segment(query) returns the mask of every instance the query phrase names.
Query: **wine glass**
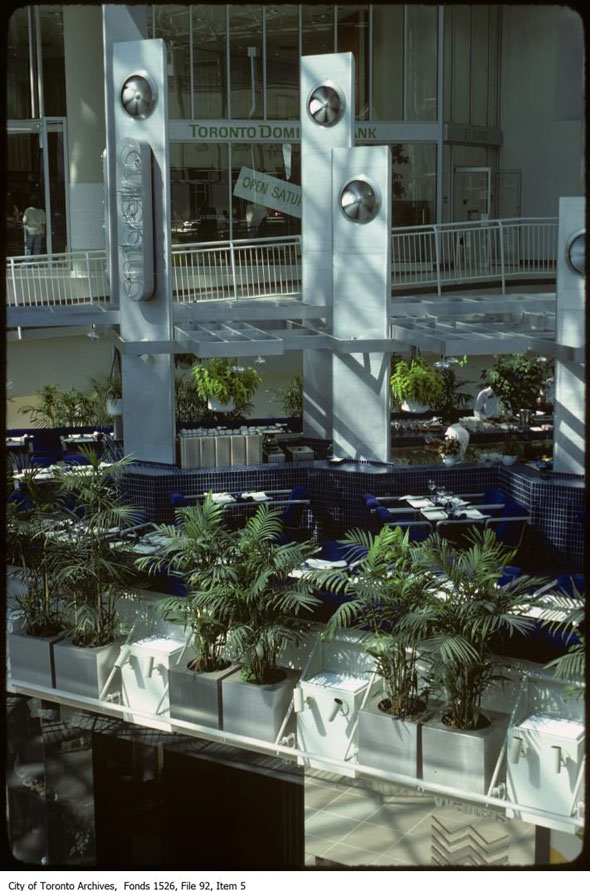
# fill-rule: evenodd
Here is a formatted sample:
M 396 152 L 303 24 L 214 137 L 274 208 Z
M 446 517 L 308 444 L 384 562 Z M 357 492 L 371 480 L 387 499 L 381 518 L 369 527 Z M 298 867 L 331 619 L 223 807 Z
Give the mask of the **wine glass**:
M 430 493 L 430 498 L 433 503 L 435 502 L 435 497 L 434 497 L 436 490 L 436 484 L 434 480 L 432 479 L 428 479 L 427 483 L 427 487 Z

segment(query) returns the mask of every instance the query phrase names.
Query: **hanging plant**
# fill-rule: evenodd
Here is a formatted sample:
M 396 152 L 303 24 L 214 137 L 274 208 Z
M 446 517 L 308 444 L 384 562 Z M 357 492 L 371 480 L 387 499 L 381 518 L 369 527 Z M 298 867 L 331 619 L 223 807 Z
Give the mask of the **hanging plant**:
M 413 410 L 426 410 L 434 407 L 443 394 L 444 390 L 444 384 L 442 376 L 439 371 L 430 366 L 426 366 L 420 358 L 411 359 L 410 365 L 404 360 L 397 362 L 390 380 L 390 385 L 393 396 L 398 403 L 403 407 L 414 402 L 418 407 Z
M 256 369 L 249 367 L 239 368 L 232 360 L 225 358 L 214 358 L 193 367 L 192 372 L 198 397 L 207 402 L 212 410 L 225 411 L 233 411 L 244 416 L 251 408 L 251 400 L 262 380 Z

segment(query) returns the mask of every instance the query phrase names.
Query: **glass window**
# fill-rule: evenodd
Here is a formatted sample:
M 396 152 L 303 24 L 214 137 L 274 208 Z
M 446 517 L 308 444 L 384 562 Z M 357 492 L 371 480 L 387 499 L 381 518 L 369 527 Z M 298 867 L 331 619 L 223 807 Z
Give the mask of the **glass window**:
M 191 117 L 190 88 L 190 41 L 189 12 L 187 6 L 170 5 L 155 7 L 155 37 L 165 41 L 167 51 L 169 119 L 186 119 Z
M 7 215 L 7 255 L 24 256 L 24 234 L 21 221 L 25 209 L 33 203 L 44 209 L 43 157 L 38 133 L 9 133 L 6 142 L 6 177 L 7 199 L 6 209 Z M 41 250 L 45 250 L 44 242 Z
M 66 110 L 64 40 L 63 17 L 62 8 L 58 6 L 39 6 L 42 52 L 44 101 L 44 115 L 49 116 L 66 116 Z
M 394 227 L 399 226 L 425 225 L 436 220 L 436 145 L 431 143 L 407 143 L 391 145 L 393 166 L 392 201 L 392 222 Z
M 405 120 L 436 120 L 437 112 L 437 6 L 417 6 L 407 5 L 405 9 L 406 13 L 406 38 L 405 57 L 406 101 Z
M 471 7 L 462 5 L 448 8 L 447 14 L 451 13 L 453 22 L 453 85 L 452 108 L 452 120 L 459 122 L 469 122 L 470 108 L 470 41 L 471 19 Z
M 12 119 L 28 119 L 32 118 L 31 101 L 28 13 L 28 8 L 21 8 L 16 10 L 8 20 L 7 29 L 6 56 L 7 70 L 9 74 L 6 83 L 6 100 L 7 118 Z
M 231 92 L 230 115 L 232 119 L 261 119 L 263 115 L 262 89 L 263 85 L 262 50 L 262 5 L 245 5 L 243 6 L 230 6 L 230 74 Z
M 300 185 L 300 144 L 264 143 L 266 144 L 236 144 L 232 146 L 232 192 L 243 166 L 267 174 L 281 180 Z M 245 238 L 266 237 L 299 234 L 301 230 L 300 218 L 274 209 L 268 208 L 261 202 L 251 202 L 233 195 L 232 202 L 233 238 Z M 255 195 L 262 200 L 264 195 Z
M 478 125 L 486 126 L 488 121 L 488 90 L 489 68 L 489 6 L 474 6 L 472 12 L 472 92 L 471 115 L 470 123 Z
M 294 5 L 265 6 L 266 30 L 266 69 L 267 119 L 287 120 L 299 118 L 299 52 L 298 7 Z
M 227 108 L 227 52 L 226 29 L 226 6 L 221 5 L 199 5 L 193 7 L 194 77 L 196 95 L 195 100 L 195 116 L 199 119 L 226 119 L 228 115 Z
M 337 7 L 337 52 L 352 52 L 355 62 L 355 115 L 357 120 L 367 120 L 369 116 L 369 103 L 368 99 L 369 79 L 369 6 L 343 6 Z
M 334 6 L 318 4 L 304 5 L 302 7 L 302 55 L 309 55 L 329 53 L 334 52 Z
M 500 13 L 498 6 L 492 6 L 489 11 L 490 17 L 489 27 L 490 31 L 489 36 L 490 53 L 489 51 L 488 96 L 488 117 L 487 124 L 491 127 L 496 127 L 499 125 L 498 114 L 498 77 L 499 55 Z
M 403 120 L 403 15 L 404 7 L 400 5 L 375 5 L 372 10 L 373 20 L 373 52 L 372 67 L 373 103 L 372 115 L 374 120 Z
M 228 146 L 224 143 L 189 143 L 171 143 L 170 150 L 171 199 L 172 213 L 172 236 L 174 244 L 221 240 L 229 237 L 228 176 Z
M 443 57 L 443 86 L 444 96 L 443 115 L 445 121 L 450 121 L 452 117 L 451 100 L 452 102 L 452 63 L 453 41 L 453 27 L 452 8 L 446 6 L 443 11 L 444 19 L 444 34 Z

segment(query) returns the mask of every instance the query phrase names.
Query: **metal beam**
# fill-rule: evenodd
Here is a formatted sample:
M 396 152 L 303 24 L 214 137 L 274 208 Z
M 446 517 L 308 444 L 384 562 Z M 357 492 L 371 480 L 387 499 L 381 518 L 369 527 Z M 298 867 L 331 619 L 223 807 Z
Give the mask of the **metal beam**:
M 321 318 L 331 320 L 332 310 L 330 306 L 313 306 L 303 303 L 299 299 L 285 298 L 281 300 L 273 299 L 258 300 L 254 299 L 246 299 L 239 301 L 209 301 L 201 303 L 181 304 L 174 304 L 174 323 L 180 323 L 194 321 L 199 323 L 217 321 L 216 322 L 244 320 L 256 321 L 269 320 L 305 319 Z
M 6 327 L 11 328 L 21 327 L 33 328 L 65 326 L 95 325 L 119 325 L 119 309 L 102 308 L 96 305 L 84 307 L 78 306 L 40 307 L 6 307 Z

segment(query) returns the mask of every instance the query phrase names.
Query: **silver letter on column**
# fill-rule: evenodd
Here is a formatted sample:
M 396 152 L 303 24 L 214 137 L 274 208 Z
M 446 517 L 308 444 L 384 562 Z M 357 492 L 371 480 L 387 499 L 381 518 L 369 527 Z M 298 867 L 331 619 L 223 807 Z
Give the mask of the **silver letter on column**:
M 558 253 L 556 292 L 556 343 L 576 348 L 585 347 L 585 199 L 581 197 L 562 197 L 559 203 Z M 555 397 L 553 471 L 583 475 L 585 471 L 585 378 L 583 361 L 555 360 Z
M 362 350 L 362 340 L 387 340 L 390 336 L 391 272 L 391 154 L 388 145 L 333 150 L 332 192 L 333 246 L 333 335 L 342 340 L 359 339 L 359 352 L 348 352 L 350 345 L 337 347 L 333 359 L 333 447 L 335 456 L 388 462 L 390 458 L 390 427 L 389 352 Z
M 125 342 L 146 342 L 145 353 L 139 355 L 123 352 L 122 363 L 125 452 L 140 459 L 175 464 L 174 367 L 172 354 L 150 354 L 150 341 L 170 342 L 173 338 L 173 309 L 172 305 L 169 161 L 166 50 L 163 40 L 143 40 L 114 43 L 113 50 L 111 100 L 114 106 L 114 133 L 108 132 L 109 141 L 113 138 L 116 151 L 118 270 L 121 336 Z
M 331 149 L 336 148 L 349 148 L 353 146 L 354 120 L 354 59 L 351 53 L 305 56 L 301 58 L 301 73 L 300 88 L 302 220 L 302 298 L 305 303 L 321 306 L 331 306 L 332 300 Z M 303 352 L 303 429 L 306 436 L 328 439 L 332 436 L 332 356 L 329 350 L 311 350 Z

